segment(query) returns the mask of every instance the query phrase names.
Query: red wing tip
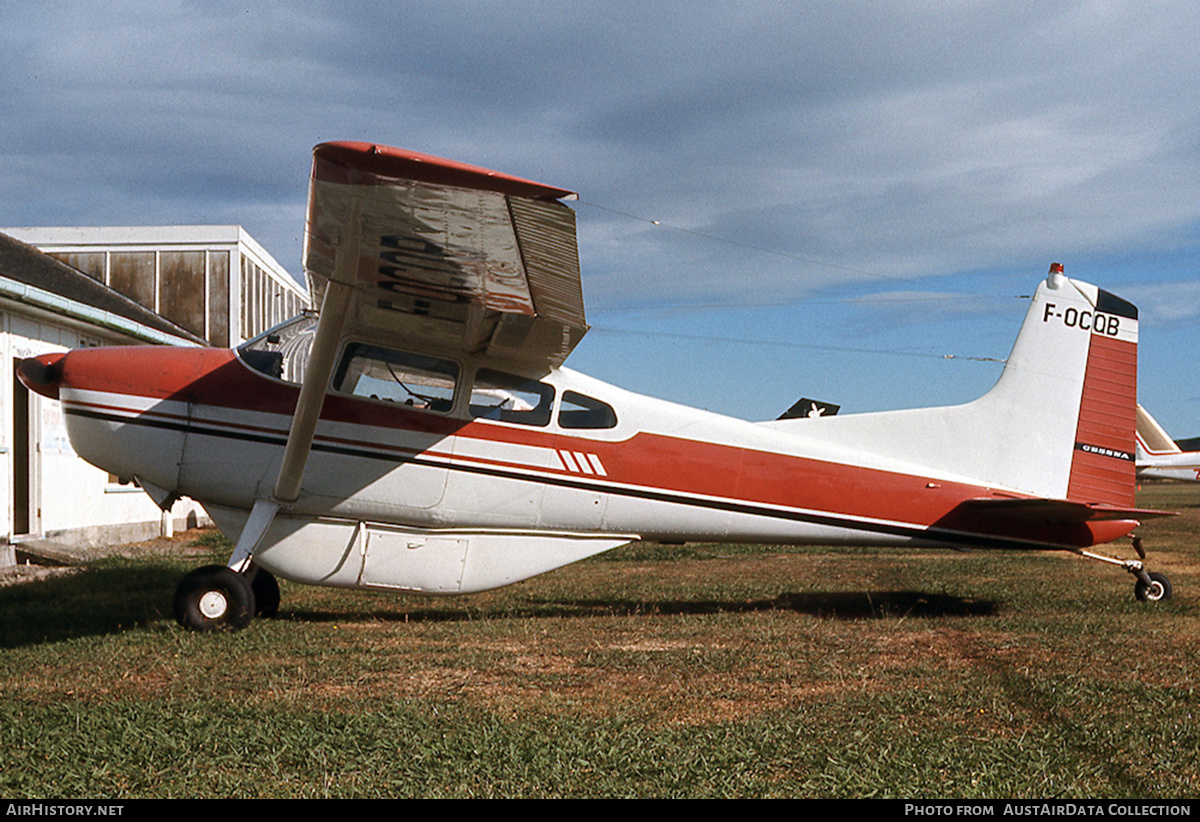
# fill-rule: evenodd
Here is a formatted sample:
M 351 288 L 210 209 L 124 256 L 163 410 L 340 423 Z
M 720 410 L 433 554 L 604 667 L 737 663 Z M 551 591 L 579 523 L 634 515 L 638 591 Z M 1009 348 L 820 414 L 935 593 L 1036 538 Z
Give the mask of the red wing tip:
M 313 150 L 315 160 L 314 177 L 335 182 L 369 182 L 356 177 L 355 173 L 394 179 L 402 179 L 467 188 L 483 189 L 535 199 L 576 199 L 577 193 L 477 166 L 432 155 L 374 143 L 354 141 L 334 141 L 318 144 Z

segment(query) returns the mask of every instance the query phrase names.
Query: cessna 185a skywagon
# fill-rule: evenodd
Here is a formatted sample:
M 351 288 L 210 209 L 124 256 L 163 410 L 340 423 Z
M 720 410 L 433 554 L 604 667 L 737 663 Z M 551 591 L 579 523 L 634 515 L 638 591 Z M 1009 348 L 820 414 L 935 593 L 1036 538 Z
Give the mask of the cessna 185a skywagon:
M 297 317 L 234 350 L 145 347 L 78 350 L 24 361 L 19 369 L 26 386 L 61 401 L 73 447 L 85 460 L 138 484 L 165 509 L 179 494 L 198 500 L 237 545 L 227 566 L 205 566 L 183 578 L 174 605 L 180 623 L 194 629 L 240 628 L 279 607 L 278 576 L 304 584 L 460 595 L 510 584 L 636 540 L 704 541 L 1063 550 L 1117 564 L 1136 576 L 1136 596 L 1155 601 L 1171 595 L 1167 578 L 1146 571 L 1141 560 L 1106 556 L 1087 549 L 1129 535 L 1141 519 L 1161 513 L 1134 508 L 1137 312 L 1132 304 L 1053 268 L 1036 293 L 1000 380 L 983 398 L 961 406 L 751 423 L 630 393 L 561 367 L 586 330 L 570 192 L 473 166 L 378 145 L 342 142 L 316 146 L 308 207 L 304 266 L 317 312 Z

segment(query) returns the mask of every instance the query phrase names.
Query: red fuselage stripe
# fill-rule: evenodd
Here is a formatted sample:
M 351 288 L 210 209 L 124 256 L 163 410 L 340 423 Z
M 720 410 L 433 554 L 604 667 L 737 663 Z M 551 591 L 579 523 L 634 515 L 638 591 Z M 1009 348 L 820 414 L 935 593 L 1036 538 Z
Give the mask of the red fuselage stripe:
M 907 528 L 934 527 L 965 500 L 991 497 L 988 488 L 786 454 L 646 432 L 615 442 L 562 434 L 550 429 L 516 426 L 484 420 L 460 420 L 363 399 L 327 395 L 321 421 L 363 426 L 364 437 L 319 435 L 313 447 L 352 455 L 415 461 L 456 470 L 484 471 L 627 495 L 675 500 L 690 504 L 812 514 L 822 521 L 890 523 Z M 277 443 L 286 438 L 286 428 L 248 424 L 264 412 L 291 417 L 299 390 L 250 369 L 228 350 L 164 349 L 88 349 L 86 367 L 70 368 L 74 353 L 66 358 L 64 385 L 74 389 L 189 403 L 190 416 L 146 411 L 112 401 L 91 406 L 68 404 L 68 412 L 136 417 L 148 424 L 169 425 L 208 434 Z M 420 451 L 393 442 L 400 433 L 475 445 Z M 504 452 L 505 444 L 541 449 L 548 458 L 539 465 Z M 203 407 L 244 413 L 246 422 L 210 419 Z M 982 529 L 986 534 L 1005 529 L 995 523 Z M 486 454 L 489 442 L 501 447 L 492 454 Z M 581 458 L 594 472 L 587 474 Z M 603 476 L 593 469 L 603 465 Z

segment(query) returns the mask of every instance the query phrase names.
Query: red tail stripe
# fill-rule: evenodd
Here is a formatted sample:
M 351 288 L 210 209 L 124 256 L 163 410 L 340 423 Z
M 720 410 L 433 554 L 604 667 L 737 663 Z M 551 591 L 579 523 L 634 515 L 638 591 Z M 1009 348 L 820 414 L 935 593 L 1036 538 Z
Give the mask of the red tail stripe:
M 1076 442 L 1068 491 L 1068 499 L 1126 506 L 1134 505 L 1136 465 L 1132 458 L 1135 448 L 1136 424 L 1137 344 L 1093 334 L 1090 342 L 1076 435 Z M 1081 447 L 1106 450 L 1111 453 L 1098 453 Z

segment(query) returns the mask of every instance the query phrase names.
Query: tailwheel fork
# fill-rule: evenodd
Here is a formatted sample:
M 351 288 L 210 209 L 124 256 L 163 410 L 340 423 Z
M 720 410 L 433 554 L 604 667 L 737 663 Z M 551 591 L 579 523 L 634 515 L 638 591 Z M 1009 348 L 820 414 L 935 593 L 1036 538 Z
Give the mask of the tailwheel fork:
M 1135 577 L 1134 595 L 1137 600 L 1147 602 L 1157 602 L 1169 600 L 1173 594 L 1171 584 L 1166 575 L 1156 572 L 1146 572 L 1144 564 L 1145 554 L 1140 537 L 1133 537 L 1133 547 L 1140 559 L 1121 559 L 1083 550 L 1078 551 L 1079 554 L 1088 558 L 1120 566 Z

